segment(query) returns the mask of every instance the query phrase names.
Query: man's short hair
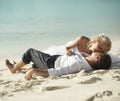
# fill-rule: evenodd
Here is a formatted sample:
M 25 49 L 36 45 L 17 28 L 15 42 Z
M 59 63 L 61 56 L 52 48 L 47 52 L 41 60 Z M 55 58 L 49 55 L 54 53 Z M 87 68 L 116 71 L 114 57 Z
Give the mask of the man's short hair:
M 112 61 L 111 62 L 111 57 L 107 54 L 102 54 L 100 59 L 92 64 L 92 68 L 96 70 L 101 69 L 109 69 L 111 65 Z

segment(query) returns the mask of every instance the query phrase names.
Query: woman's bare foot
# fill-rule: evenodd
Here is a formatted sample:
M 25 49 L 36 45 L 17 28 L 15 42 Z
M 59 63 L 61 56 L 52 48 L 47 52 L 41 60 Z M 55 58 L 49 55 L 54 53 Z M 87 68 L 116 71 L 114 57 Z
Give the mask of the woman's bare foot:
M 14 66 L 11 62 L 10 64 L 10 62 L 8 59 L 5 61 L 6 65 L 11 72 L 14 73 L 16 72 L 13 70 Z
M 30 69 L 27 73 L 26 71 L 25 78 L 27 80 L 31 80 L 32 78 L 33 73 L 33 69 Z

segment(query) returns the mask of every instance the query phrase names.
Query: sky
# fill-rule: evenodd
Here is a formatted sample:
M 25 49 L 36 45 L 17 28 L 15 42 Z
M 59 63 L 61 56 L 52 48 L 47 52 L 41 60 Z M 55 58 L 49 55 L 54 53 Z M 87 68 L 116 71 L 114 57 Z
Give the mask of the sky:
M 11 33 L 24 32 L 43 33 L 70 33 L 68 32 L 75 33 L 97 33 L 102 32 L 109 33 L 113 35 L 118 35 L 119 37 L 120 31 L 120 0 L 0 0 L 0 33 Z

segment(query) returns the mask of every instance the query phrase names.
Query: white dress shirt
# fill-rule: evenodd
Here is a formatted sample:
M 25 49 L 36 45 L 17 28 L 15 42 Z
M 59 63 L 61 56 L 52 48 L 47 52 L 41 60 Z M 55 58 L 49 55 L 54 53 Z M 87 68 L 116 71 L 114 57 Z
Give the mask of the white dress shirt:
M 59 57 L 55 62 L 55 68 L 52 68 L 48 69 L 49 76 L 59 76 L 68 74 L 80 72 L 83 68 L 86 72 L 87 71 L 93 70 L 91 66 L 90 66 L 85 58 L 78 52 L 76 52 L 75 55 L 70 56 L 64 55 Z

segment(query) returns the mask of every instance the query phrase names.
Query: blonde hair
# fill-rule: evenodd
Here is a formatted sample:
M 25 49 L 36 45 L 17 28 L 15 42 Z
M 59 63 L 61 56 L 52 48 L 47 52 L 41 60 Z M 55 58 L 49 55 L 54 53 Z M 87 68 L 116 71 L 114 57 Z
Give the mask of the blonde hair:
M 92 43 L 96 42 L 100 42 L 98 43 L 102 44 L 106 45 L 107 49 L 106 52 L 108 52 L 111 48 L 111 40 L 108 38 L 110 37 L 108 37 L 103 34 L 99 34 L 99 35 L 94 37 L 90 40 L 88 44 L 88 48 L 90 48 L 92 45 Z

